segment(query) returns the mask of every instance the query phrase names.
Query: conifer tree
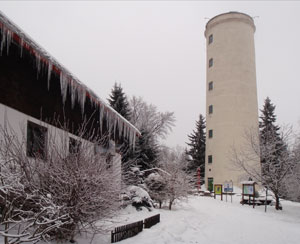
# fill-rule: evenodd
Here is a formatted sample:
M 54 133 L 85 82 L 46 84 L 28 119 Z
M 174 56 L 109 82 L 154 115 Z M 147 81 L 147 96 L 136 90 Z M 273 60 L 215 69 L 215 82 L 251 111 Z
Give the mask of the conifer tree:
M 188 170 L 191 172 L 196 173 L 197 168 L 200 167 L 201 173 L 201 178 L 204 179 L 205 169 L 205 157 L 206 137 L 205 130 L 206 126 L 205 121 L 205 117 L 201 114 L 200 113 L 199 119 L 196 123 L 196 130 L 192 130 L 194 131 L 188 136 L 190 142 L 186 144 L 190 147 L 189 148 L 186 152 L 188 156 L 189 163 Z
M 129 104 L 126 96 L 120 84 L 115 83 L 112 89 L 108 99 L 107 99 L 111 107 L 115 110 L 126 119 L 130 122 L 131 116 L 131 112 Z M 132 151 L 129 145 L 129 143 L 127 139 L 123 139 L 122 143 L 122 147 L 120 149 L 122 152 L 122 162 L 123 164 L 132 158 Z
M 156 166 L 159 152 L 158 147 L 152 135 L 146 130 L 141 129 L 141 136 L 137 139 L 135 150 L 132 158 L 134 158 L 136 165 L 142 170 L 153 168 Z
M 112 108 L 114 109 L 126 119 L 127 119 L 129 122 L 131 113 L 128 101 L 126 96 L 124 92 L 123 93 L 123 89 L 120 84 L 115 83 L 113 88 L 112 89 L 110 97 L 108 100 L 109 103 Z
M 268 154 L 261 152 L 262 175 L 267 175 L 269 170 L 268 164 L 276 164 L 276 161 L 279 161 L 280 154 L 283 149 L 283 142 L 281 138 L 279 133 L 280 127 L 275 124 L 276 120 L 276 116 L 274 112 L 275 110 L 275 105 L 272 104 L 270 99 L 267 97 L 264 104 L 263 108 L 261 111 L 262 115 L 260 117 L 259 127 L 260 131 L 260 142 L 261 148 L 267 148 L 274 144 L 274 149 L 272 154 Z
M 278 209 L 280 208 L 279 203 L 279 197 L 283 197 L 285 193 L 283 187 L 283 181 L 286 175 L 291 168 L 292 167 L 287 146 L 279 132 L 280 127 L 275 124 L 276 120 L 275 110 L 275 106 L 271 102 L 271 100 L 267 97 L 264 104 L 263 108 L 261 111 L 262 115 L 260 116 L 259 131 L 260 152 L 261 164 L 261 171 L 262 181 L 263 185 L 271 189 L 275 196 L 276 203 L 275 208 Z

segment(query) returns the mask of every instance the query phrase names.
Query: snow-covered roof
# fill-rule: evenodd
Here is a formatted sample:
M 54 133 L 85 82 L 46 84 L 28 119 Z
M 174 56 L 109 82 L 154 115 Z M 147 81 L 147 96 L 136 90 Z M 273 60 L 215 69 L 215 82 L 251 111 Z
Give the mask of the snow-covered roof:
M 20 46 L 20 54 L 22 58 L 23 49 L 26 49 L 36 60 L 37 72 L 40 72 L 41 68 L 48 69 L 48 90 L 49 88 L 52 74 L 57 74 L 60 78 L 61 93 L 64 103 L 66 99 L 68 88 L 71 92 L 71 99 L 72 105 L 73 107 L 76 99 L 81 106 L 82 113 L 84 110 L 84 106 L 87 96 L 95 106 L 99 106 L 100 115 L 99 116 L 101 123 L 105 115 L 110 129 L 115 130 L 117 126 L 121 136 L 122 134 L 134 145 L 135 138 L 140 135 L 139 130 L 117 112 L 110 106 L 100 98 L 54 58 L 35 42 L 23 31 L 0 11 L 0 27 L 1 31 L 0 56 L 5 51 L 9 52 L 9 48 L 12 42 L 13 42 Z M 7 50 L 3 50 L 6 44 Z
M 254 184 L 258 184 L 254 181 L 242 181 L 241 184 L 245 184 L 249 185 Z

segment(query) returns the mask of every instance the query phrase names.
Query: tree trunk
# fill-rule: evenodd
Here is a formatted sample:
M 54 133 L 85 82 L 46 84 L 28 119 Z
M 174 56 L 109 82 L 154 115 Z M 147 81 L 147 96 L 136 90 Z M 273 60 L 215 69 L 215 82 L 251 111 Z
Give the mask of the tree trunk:
M 282 210 L 282 206 L 281 208 L 280 203 L 279 197 L 276 193 L 275 196 L 275 209 L 278 210 Z
M 170 211 L 174 200 L 170 200 L 169 203 L 169 209 Z
M 159 207 L 161 210 L 162 203 L 163 202 L 159 201 Z

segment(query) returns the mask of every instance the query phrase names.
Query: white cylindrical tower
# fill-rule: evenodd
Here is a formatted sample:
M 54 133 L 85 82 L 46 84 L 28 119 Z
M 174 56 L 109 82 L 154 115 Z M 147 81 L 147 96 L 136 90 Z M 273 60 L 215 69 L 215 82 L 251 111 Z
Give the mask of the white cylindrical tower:
M 235 149 L 239 150 L 245 142 L 245 132 L 250 129 L 256 133 L 258 132 L 258 113 L 255 60 L 254 36 L 255 28 L 253 18 L 245 14 L 237 12 L 229 12 L 217 16 L 209 20 L 206 26 L 205 35 L 207 42 L 207 75 L 206 80 L 207 84 L 206 99 L 206 119 L 207 131 L 206 148 L 205 179 L 207 188 L 211 188 L 212 184 L 221 184 L 232 179 L 235 185 L 239 185 L 240 179 L 243 172 L 237 170 L 236 166 L 232 162 L 232 150 Z

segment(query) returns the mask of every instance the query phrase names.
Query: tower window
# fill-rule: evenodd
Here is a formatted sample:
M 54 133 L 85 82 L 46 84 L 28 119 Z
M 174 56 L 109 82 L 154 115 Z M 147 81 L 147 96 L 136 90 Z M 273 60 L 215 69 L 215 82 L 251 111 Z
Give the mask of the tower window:
M 27 156 L 35 158 L 46 159 L 46 144 L 47 132 L 47 128 L 44 127 L 29 121 L 28 120 L 27 127 L 27 148 L 26 153 L 27 151 Z
M 210 105 L 209 108 L 209 114 L 212 114 L 213 112 L 213 105 Z
M 208 89 L 209 91 L 213 90 L 213 81 L 210 81 L 208 85 Z
M 213 130 L 209 130 L 209 138 L 212 138 L 213 136 Z
M 212 34 L 210 35 L 209 36 L 209 42 L 207 43 L 211 44 L 213 41 L 213 34 Z
M 208 155 L 208 163 L 212 163 L 212 155 Z
M 213 65 L 213 58 L 210 58 L 209 61 L 209 67 L 212 67 Z

